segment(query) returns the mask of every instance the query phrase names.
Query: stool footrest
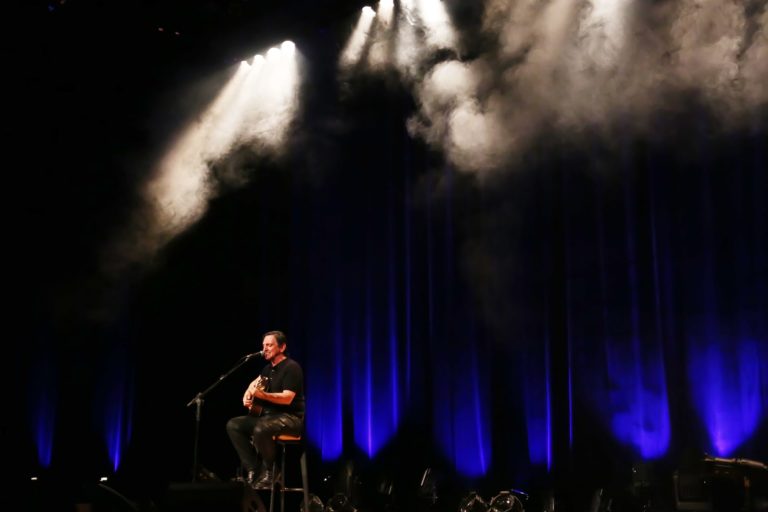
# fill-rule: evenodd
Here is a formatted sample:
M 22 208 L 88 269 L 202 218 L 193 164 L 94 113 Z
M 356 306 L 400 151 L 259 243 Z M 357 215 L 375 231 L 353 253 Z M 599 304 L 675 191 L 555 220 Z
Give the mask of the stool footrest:
M 293 488 L 280 488 L 279 487 L 278 492 L 303 492 L 305 488 L 301 487 L 295 487 Z

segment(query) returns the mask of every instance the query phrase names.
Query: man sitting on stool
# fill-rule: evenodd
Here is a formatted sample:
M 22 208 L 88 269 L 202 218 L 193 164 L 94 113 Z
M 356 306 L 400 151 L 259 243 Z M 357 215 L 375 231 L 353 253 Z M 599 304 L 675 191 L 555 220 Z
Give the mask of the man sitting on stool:
M 246 482 L 254 489 L 270 489 L 274 478 L 273 467 L 276 451 L 274 437 L 283 434 L 298 436 L 302 434 L 305 405 L 303 385 L 303 372 L 301 366 L 286 354 L 287 342 L 286 335 L 279 331 L 270 331 L 264 335 L 262 344 L 263 356 L 268 363 L 257 378 L 250 383 L 243 396 L 243 405 L 249 409 L 249 414 L 230 419 L 226 426 L 229 437 L 239 457 L 245 473 Z

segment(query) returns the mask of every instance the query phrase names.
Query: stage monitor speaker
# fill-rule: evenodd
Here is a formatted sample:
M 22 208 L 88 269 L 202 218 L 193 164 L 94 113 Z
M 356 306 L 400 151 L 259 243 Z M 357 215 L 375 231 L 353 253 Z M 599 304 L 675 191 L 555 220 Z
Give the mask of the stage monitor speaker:
M 138 512 L 139 508 L 138 504 L 132 501 L 122 494 L 113 488 L 102 483 L 84 486 L 83 491 L 83 496 L 75 506 L 76 512 Z
M 236 482 L 203 481 L 195 482 L 171 483 L 167 490 L 162 508 L 163 512 L 265 512 L 265 508 L 262 500 L 258 493 L 242 483 Z

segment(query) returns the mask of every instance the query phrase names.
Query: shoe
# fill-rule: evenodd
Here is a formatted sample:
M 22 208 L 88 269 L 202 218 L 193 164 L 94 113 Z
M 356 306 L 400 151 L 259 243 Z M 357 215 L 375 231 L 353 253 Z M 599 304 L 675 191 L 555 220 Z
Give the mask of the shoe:
M 254 489 L 272 489 L 273 476 L 276 486 L 280 481 L 280 475 L 279 471 L 276 475 L 271 471 L 265 471 L 262 477 L 255 481 L 251 486 Z

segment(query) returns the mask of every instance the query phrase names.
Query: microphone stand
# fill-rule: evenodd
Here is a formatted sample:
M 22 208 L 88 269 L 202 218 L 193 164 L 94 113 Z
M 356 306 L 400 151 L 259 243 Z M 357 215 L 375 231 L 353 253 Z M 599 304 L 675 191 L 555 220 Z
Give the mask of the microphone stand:
M 197 481 L 198 475 L 200 468 L 198 464 L 198 451 L 201 417 L 202 405 L 204 401 L 204 397 L 226 378 L 249 360 L 260 353 L 250 354 L 240 359 L 237 364 L 224 374 L 219 377 L 216 381 L 203 391 L 198 393 L 187 405 L 188 408 L 194 404 L 196 405 L 195 425 L 194 448 L 193 454 L 192 481 Z

